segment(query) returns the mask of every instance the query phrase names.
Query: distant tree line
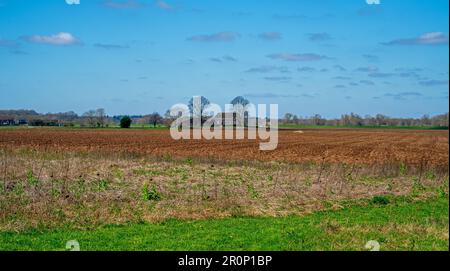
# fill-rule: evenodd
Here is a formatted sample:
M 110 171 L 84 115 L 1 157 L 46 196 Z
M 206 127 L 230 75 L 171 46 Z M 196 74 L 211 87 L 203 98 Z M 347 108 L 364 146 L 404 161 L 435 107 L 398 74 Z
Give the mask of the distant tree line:
M 449 114 L 447 113 L 430 117 L 429 115 L 425 115 L 420 118 L 394 118 L 380 114 L 373 116 L 367 115 L 363 117 L 355 113 L 345 114 L 340 117 L 342 118 L 330 119 L 326 119 L 317 114 L 310 117 L 300 117 L 291 113 L 286 113 L 282 119 L 280 120 L 282 124 L 293 125 L 303 125 L 326 126 L 342 126 L 346 127 L 355 126 L 396 126 L 400 127 L 413 126 L 424 126 L 447 127 L 449 126 Z
M 0 125 L 56 126 L 71 127 L 76 126 L 94 128 L 104 128 L 114 126 L 126 126 L 130 127 L 132 123 L 138 126 L 169 126 L 175 118 L 171 116 L 168 109 L 163 116 L 157 112 L 145 115 L 117 116 L 109 116 L 103 108 L 89 110 L 81 115 L 79 115 L 72 111 L 66 112 L 40 114 L 33 110 L 0 110 Z M 449 113 L 433 116 L 424 115 L 420 118 L 395 118 L 380 114 L 373 116 L 367 115 L 363 117 L 355 113 L 345 114 L 339 118 L 331 119 L 327 119 L 318 114 L 308 117 L 303 117 L 290 113 L 286 113 L 278 122 L 283 125 L 327 126 L 340 126 L 344 127 L 365 126 L 396 126 L 400 127 L 411 126 L 423 126 L 444 127 L 448 128 L 449 122 Z M 192 115 L 195 112 L 203 114 L 210 102 L 206 97 L 200 96 L 200 105 L 194 105 L 193 98 L 187 103 Z M 237 96 L 229 103 L 234 106 L 241 105 L 240 110 L 251 102 L 241 96 Z M 242 114 L 248 119 L 248 112 L 236 112 L 232 114 Z M 202 122 L 206 119 L 202 118 Z M 200 108 L 193 108 L 196 106 Z

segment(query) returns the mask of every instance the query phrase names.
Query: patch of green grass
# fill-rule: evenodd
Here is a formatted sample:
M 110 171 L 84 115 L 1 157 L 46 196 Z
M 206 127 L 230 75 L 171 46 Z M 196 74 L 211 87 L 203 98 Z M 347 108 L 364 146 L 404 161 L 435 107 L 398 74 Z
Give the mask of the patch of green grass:
M 142 199 L 145 201 L 159 201 L 161 198 L 161 194 L 160 194 L 155 186 L 150 187 L 148 184 L 145 184 L 142 190 Z
M 304 216 L 292 216 L 276 218 L 270 217 L 259 217 L 255 218 L 243 217 L 197 221 L 168 220 L 158 224 L 133 224 L 121 226 L 111 226 L 85 231 L 62 229 L 54 231 L 31 231 L 23 233 L 0 232 L 0 250 L 64 250 L 67 240 L 77 240 L 82 250 L 187 250 L 191 251 L 216 250 L 365 250 L 365 244 L 371 239 L 379 242 L 382 250 L 448 250 L 449 204 L 448 196 L 416 202 L 407 198 L 397 198 L 387 205 L 359 204 L 335 211 L 323 211 Z
M 39 182 L 38 178 L 36 178 L 32 170 L 29 170 L 27 173 L 27 180 L 29 185 L 34 186 L 38 185 L 39 183 Z
M 372 204 L 377 205 L 386 205 L 390 203 L 390 201 L 388 197 L 384 196 L 374 196 L 371 201 Z

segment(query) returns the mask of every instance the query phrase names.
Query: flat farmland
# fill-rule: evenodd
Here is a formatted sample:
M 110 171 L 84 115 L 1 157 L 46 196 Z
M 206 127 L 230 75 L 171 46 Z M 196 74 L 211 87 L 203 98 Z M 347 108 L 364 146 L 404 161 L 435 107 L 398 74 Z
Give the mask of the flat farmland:
M 373 129 L 322 129 L 280 130 L 278 148 L 273 151 L 259 151 L 259 141 L 245 140 L 173 140 L 167 129 L 1 128 L 0 133 L 0 250 L 63 250 L 67 240 L 78 240 L 84 250 L 364 250 L 368 240 L 379 240 L 383 250 L 448 250 L 448 131 Z
M 449 136 L 448 131 L 418 130 L 366 129 L 306 129 L 301 131 L 291 130 L 280 130 L 278 148 L 273 151 L 259 151 L 259 141 L 246 140 L 173 140 L 168 130 L 127 130 L 105 129 L 101 130 L 85 129 L 2 129 L 0 133 L 0 148 L 26 149 L 69 152 L 132 153 L 143 155 L 201 158 L 221 160 L 247 160 L 292 162 L 296 163 L 307 162 L 317 162 L 359 164 L 399 164 L 435 166 L 440 167 L 448 165 L 448 152 Z

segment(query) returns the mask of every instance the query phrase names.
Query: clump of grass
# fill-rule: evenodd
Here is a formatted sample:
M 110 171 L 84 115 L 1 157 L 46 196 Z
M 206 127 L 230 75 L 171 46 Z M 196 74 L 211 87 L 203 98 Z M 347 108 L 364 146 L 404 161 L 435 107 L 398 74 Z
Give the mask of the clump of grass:
M 401 163 L 399 169 L 399 175 L 401 176 L 405 176 L 407 173 L 407 167 L 405 163 Z
M 412 179 L 413 184 L 412 185 L 412 192 L 414 195 L 418 194 L 425 189 L 424 185 L 421 183 L 420 178 L 421 177 L 414 176 Z
M 251 198 L 256 199 L 259 197 L 259 193 L 258 193 L 253 185 L 249 184 L 247 186 L 247 191 L 249 194 Z
M 193 159 L 190 157 L 188 157 L 185 162 L 187 162 L 185 163 L 191 166 L 193 165 Z
M 119 179 L 123 179 L 124 178 L 124 174 L 123 170 L 114 165 L 112 168 L 112 172 L 115 177 Z
M 142 199 L 145 201 L 157 201 L 161 200 L 162 196 L 161 195 L 158 191 L 155 185 L 154 185 L 151 187 L 147 184 L 146 183 L 142 189 Z
M 375 196 L 370 200 L 371 204 L 378 205 L 388 205 L 390 202 L 389 198 L 385 196 Z
M 98 190 L 100 191 L 104 191 L 104 190 L 108 189 L 109 185 L 109 181 L 105 179 L 101 179 L 100 181 L 99 179 L 98 186 Z
M 29 170 L 27 173 L 27 181 L 29 185 L 33 186 L 37 186 L 39 183 L 39 179 L 36 177 L 35 176 L 32 170 Z

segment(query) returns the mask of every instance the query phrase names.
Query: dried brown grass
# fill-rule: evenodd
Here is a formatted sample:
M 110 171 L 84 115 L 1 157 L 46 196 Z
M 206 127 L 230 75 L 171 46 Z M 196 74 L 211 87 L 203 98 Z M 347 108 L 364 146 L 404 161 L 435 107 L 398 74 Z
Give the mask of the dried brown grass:
M 326 153 L 321 163 L 307 163 L 257 162 L 183 159 L 127 154 L 104 154 L 92 152 L 83 152 L 72 153 L 52 151 L 35 151 L 27 149 L 1 149 L 0 154 L 0 230 L 21 230 L 35 228 L 47 228 L 66 227 L 87 229 L 107 224 L 121 224 L 131 222 L 158 222 L 169 218 L 188 219 L 199 219 L 238 216 L 278 216 L 309 213 L 318 210 L 342 208 L 346 202 L 370 198 L 376 195 L 389 195 L 396 196 L 416 194 L 424 198 L 437 189 L 443 189 L 448 194 L 448 171 L 425 167 L 406 167 L 402 170 L 393 165 L 365 166 L 360 165 L 330 164 L 326 162 Z

